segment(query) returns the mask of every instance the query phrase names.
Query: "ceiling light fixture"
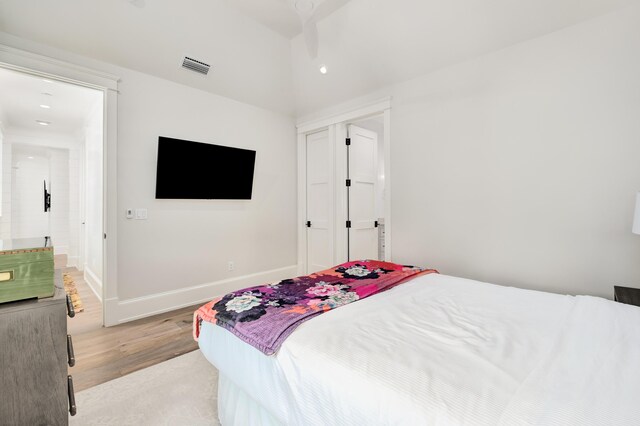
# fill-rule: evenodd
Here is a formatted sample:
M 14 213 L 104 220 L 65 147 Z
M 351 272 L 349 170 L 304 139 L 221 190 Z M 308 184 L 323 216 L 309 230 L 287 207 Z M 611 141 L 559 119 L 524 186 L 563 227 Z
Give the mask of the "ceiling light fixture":
M 30 159 L 34 159 L 34 157 L 33 156 L 29 156 L 26 158 Z
M 44 104 L 40 104 L 40 107 L 44 109 L 49 109 L 52 108 L 48 105 Z
M 46 83 L 52 83 L 52 81 L 48 79 L 44 79 L 43 77 L 42 81 Z
M 323 64 L 319 67 L 319 70 L 322 75 L 323 74 L 327 74 L 328 70 L 327 66 Z
M 51 124 L 51 122 L 40 120 L 36 120 L 37 123 L 43 126 L 47 126 Z

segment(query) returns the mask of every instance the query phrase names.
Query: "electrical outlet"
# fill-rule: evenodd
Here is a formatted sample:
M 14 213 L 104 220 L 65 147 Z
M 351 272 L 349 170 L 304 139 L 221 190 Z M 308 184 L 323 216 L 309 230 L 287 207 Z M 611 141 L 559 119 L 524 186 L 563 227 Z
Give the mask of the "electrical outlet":
M 233 271 L 234 269 L 234 262 L 232 261 L 228 261 L 228 271 Z
M 126 209 L 126 218 L 129 219 L 133 219 L 134 217 L 134 210 L 132 209 Z

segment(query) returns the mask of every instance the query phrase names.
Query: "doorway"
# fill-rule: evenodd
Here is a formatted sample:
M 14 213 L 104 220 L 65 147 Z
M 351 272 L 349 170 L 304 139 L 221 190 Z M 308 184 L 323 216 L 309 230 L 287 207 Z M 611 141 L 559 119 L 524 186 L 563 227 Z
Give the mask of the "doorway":
M 4 95 L 0 99 L 1 190 L 0 239 L 15 239 L 47 236 L 51 238 L 57 268 L 62 269 L 66 281 L 72 281 L 84 306 L 84 312 L 69 324 L 70 328 L 78 326 L 96 328 L 103 326 L 102 289 L 104 255 L 103 244 L 103 154 L 104 150 L 103 135 L 104 95 L 102 91 L 49 77 L 45 78 L 25 72 L 0 67 L 0 89 Z
M 378 105 L 327 119 L 299 125 L 299 210 L 300 227 L 299 242 L 299 268 L 301 273 L 308 274 L 348 261 L 371 259 L 391 261 L 388 229 L 390 221 L 388 165 L 390 114 L 388 101 Z

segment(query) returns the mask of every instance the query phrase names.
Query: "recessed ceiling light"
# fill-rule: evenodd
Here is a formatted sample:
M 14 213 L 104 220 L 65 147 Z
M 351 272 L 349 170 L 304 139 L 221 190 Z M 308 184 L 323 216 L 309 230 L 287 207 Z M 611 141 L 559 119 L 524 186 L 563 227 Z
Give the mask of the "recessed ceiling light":
M 50 109 L 51 107 L 49 105 L 41 104 L 40 107 L 44 109 Z
M 43 92 L 42 95 L 47 96 L 53 96 L 52 94 L 47 92 Z
M 39 120 L 36 120 L 37 123 L 43 126 L 47 126 L 51 124 L 51 122 Z
M 320 73 L 325 74 L 327 74 L 328 70 L 327 66 L 323 64 L 319 68 Z
M 34 159 L 34 157 L 33 156 L 29 156 L 26 158 L 30 159 Z
M 44 79 L 43 77 L 42 81 L 48 83 L 52 83 L 52 81 L 48 79 Z

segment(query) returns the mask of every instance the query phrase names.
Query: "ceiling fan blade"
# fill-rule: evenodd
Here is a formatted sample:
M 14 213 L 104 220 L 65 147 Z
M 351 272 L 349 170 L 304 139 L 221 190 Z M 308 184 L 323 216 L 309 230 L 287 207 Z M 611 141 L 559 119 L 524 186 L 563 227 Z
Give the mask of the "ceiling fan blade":
M 309 20 L 304 24 L 303 29 L 303 33 L 308 53 L 311 59 L 316 59 L 318 55 L 318 33 L 316 24 L 314 20 Z

